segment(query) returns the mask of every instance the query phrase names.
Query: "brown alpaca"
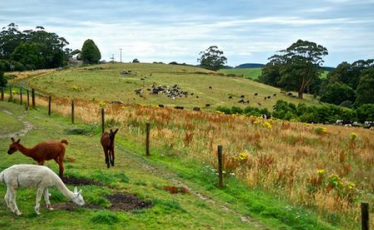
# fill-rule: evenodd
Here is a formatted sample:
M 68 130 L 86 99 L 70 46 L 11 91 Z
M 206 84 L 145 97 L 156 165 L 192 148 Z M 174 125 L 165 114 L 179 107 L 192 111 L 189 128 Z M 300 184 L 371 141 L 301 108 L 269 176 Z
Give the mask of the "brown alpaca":
M 20 138 L 17 142 L 11 137 L 12 142 L 9 148 L 8 153 L 10 155 L 18 150 L 26 156 L 30 157 L 36 161 L 37 161 L 39 165 L 43 165 L 46 160 L 54 159 L 59 166 L 59 174 L 60 178 L 63 178 L 63 174 L 64 170 L 63 161 L 65 154 L 65 148 L 63 144 L 69 145 L 66 140 L 56 141 L 50 141 L 38 143 L 37 145 L 30 149 L 27 148 L 20 144 Z
M 115 157 L 114 150 L 114 140 L 115 136 L 118 131 L 118 129 L 117 129 L 113 132 L 111 128 L 110 133 L 106 132 L 103 133 L 101 137 L 101 144 L 103 148 L 105 155 L 105 161 L 107 165 L 107 168 L 110 168 L 110 162 L 113 167 L 114 165 L 114 161 Z

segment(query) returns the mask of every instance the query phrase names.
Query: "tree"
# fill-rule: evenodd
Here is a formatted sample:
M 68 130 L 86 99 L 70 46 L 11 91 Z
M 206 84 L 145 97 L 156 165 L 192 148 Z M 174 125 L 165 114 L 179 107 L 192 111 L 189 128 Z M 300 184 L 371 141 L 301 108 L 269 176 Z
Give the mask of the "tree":
M 5 66 L 1 61 L 0 64 L 0 87 L 5 87 L 7 83 L 7 79 L 5 79 L 4 72 L 3 72 L 5 68 Z
M 280 52 L 283 53 L 282 57 L 284 61 L 281 70 L 281 78 L 278 84 L 285 85 L 286 89 L 294 90 L 298 91 L 298 96 L 301 100 L 305 91 L 309 87 L 318 79 L 323 70 L 320 68 L 323 62 L 323 57 L 329 53 L 326 48 L 313 42 L 299 40 L 285 50 L 281 50 Z
M 345 101 L 349 101 L 354 102 L 355 100 L 355 92 L 352 88 L 345 84 L 336 82 L 338 83 L 336 83 L 329 85 L 325 88 L 323 93 L 321 97 L 321 101 L 333 104 L 338 105 Z
M 19 62 L 26 66 L 26 65 L 30 65 L 32 69 L 34 69 L 43 68 L 45 64 L 45 60 L 39 49 L 38 45 L 34 43 L 20 43 L 12 53 L 11 55 L 11 59 L 15 61 Z
M 355 104 L 357 106 L 373 103 L 374 101 L 374 67 L 372 67 L 363 72 L 363 73 L 356 91 L 357 97 Z
M 281 77 L 280 72 L 280 70 L 282 66 L 282 59 L 280 56 L 274 55 L 273 57 L 272 55 L 270 62 L 265 65 L 262 69 L 262 74 L 259 78 L 259 81 L 265 84 L 272 85 L 270 86 L 280 87 L 279 82 Z
M 217 46 L 210 46 L 209 48 L 204 51 L 200 51 L 202 52 L 198 53 L 202 56 L 196 60 L 199 62 L 200 62 L 200 66 L 204 68 L 216 71 L 223 67 L 226 62 L 227 64 L 227 59 L 224 55 L 223 57 L 223 51 L 220 51 Z
M 347 63 L 348 62 L 343 62 L 340 64 L 327 75 L 327 77 L 329 84 L 334 84 L 332 83 L 340 82 L 345 84 L 349 86 L 353 89 L 356 90 L 360 80 L 362 73 L 369 68 L 369 67 L 374 66 L 374 61 L 373 59 L 370 59 L 366 60 L 359 60 L 351 64 Z
M 374 121 L 374 104 L 367 104 L 360 106 L 357 110 L 357 116 L 360 122 L 370 121 Z
M 136 58 L 131 62 L 134 63 L 140 63 L 140 61 Z
M 97 64 L 101 58 L 101 54 L 98 48 L 92 39 L 87 39 L 84 43 L 82 48 L 81 51 L 82 59 L 85 63 L 92 64 Z
M 18 26 L 14 23 L 10 23 L 7 27 L 3 27 L 2 31 L 0 33 L 0 59 L 11 60 L 13 54 L 17 48 L 21 46 L 22 43 L 27 44 L 34 44 L 33 51 L 34 53 L 42 56 L 44 60 L 43 65 L 36 68 L 53 68 L 62 66 L 66 64 L 68 59 L 68 53 L 63 48 L 69 44 L 66 39 L 57 35 L 57 34 L 48 32 L 44 30 L 44 27 L 40 26 L 36 27 L 36 30 L 25 30 L 22 32 L 18 30 Z M 29 66 L 34 65 L 31 63 L 22 63 Z M 35 47 L 38 50 L 35 53 Z M 33 58 L 28 60 L 34 60 Z

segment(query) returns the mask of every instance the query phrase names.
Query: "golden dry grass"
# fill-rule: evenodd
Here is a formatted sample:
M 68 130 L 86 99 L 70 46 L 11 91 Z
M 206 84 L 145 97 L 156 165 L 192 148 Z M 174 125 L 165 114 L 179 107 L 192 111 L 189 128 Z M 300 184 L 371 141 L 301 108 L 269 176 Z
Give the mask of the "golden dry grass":
M 374 179 L 374 152 L 373 131 L 360 128 L 334 126 L 330 125 L 324 126 L 274 120 L 263 120 L 259 118 L 234 115 L 226 115 L 218 113 L 206 113 L 128 104 L 124 105 L 109 104 L 105 102 L 96 102 L 80 99 L 75 99 L 75 113 L 77 118 L 86 123 L 100 123 L 100 107 L 105 107 L 107 121 L 112 121 L 121 126 L 120 130 L 122 135 L 132 141 L 142 142 L 144 138 L 144 124 L 149 121 L 152 126 L 151 136 L 152 146 L 161 150 L 162 154 L 197 160 L 206 165 L 216 166 L 216 153 L 217 145 L 224 145 L 224 166 L 226 173 L 234 174 L 250 186 L 256 188 L 260 188 L 286 197 L 294 203 L 314 209 L 327 218 L 332 214 L 337 214 L 343 217 L 345 222 L 352 226 L 356 225 L 360 218 L 359 201 L 364 200 L 373 201 Z M 70 115 L 71 108 L 69 99 L 54 99 L 52 107 L 54 112 L 58 112 L 65 115 Z M 37 105 L 46 106 L 48 102 L 46 98 L 37 98 Z

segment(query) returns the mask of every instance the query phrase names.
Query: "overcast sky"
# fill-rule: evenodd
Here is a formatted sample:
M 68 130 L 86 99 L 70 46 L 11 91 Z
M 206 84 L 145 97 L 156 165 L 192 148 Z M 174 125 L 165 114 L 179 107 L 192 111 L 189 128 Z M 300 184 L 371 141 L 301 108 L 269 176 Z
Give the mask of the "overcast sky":
M 298 39 L 310 40 L 328 48 L 329 54 L 325 59 L 325 66 L 335 66 L 344 61 L 352 62 L 356 60 L 374 58 L 374 0 L 316 0 L 312 1 L 302 0 L 222 0 L 204 1 L 190 0 L 186 1 L 178 0 L 85 0 L 66 0 L 62 1 L 48 0 L 0 0 L 0 28 L 12 22 L 16 23 L 21 30 L 44 26 L 47 31 L 56 33 L 70 42 L 70 49 L 80 49 L 87 38 L 93 39 L 101 51 L 102 59 L 109 60 L 113 53 L 115 60 L 119 61 L 120 48 L 123 48 L 123 61 L 128 62 L 136 58 L 143 62 L 163 61 L 167 63 L 173 61 L 197 64 L 198 53 L 212 45 L 216 45 L 223 51 L 228 59 L 228 64 L 233 66 L 243 63 L 266 63 L 268 58 L 278 50 L 285 49 Z

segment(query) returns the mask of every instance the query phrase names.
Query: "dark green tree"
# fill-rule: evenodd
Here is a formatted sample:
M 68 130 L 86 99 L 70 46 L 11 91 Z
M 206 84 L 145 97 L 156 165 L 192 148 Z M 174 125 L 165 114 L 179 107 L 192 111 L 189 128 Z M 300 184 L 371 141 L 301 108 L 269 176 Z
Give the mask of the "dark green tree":
M 301 100 L 305 91 L 307 91 L 310 86 L 316 82 L 322 72 L 321 66 L 323 63 L 323 57 L 329 53 L 326 48 L 313 42 L 298 40 L 285 50 L 281 50 L 280 53 L 283 55 L 276 55 L 270 58 L 270 62 L 275 57 L 282 60 L 282 65 L 280 71 L 281 78 L 280 79 L 279 84 L 285 86 L 283 87 L 290 90 L 294 90 L 298 92 L 298 96 Z
M 5 79 L 4 72 L 3 72 L 5 68 L 5 67 L 4 63 L 0 62 L 0 87 L 5 87 L 7 83 L 7 79 Z
M 262 68 L 262 74 L 259 78 L 259 81 L 265 84 L 266 84 L 277 87 L 281 87 L 279 84 L 280 78 L 281 80 L 280 70 L 283 64 L 284 64 L 283 61 L 284 61 L 282 57 L 278 55 L 275 55 L 271 57 L 269 62 Z
M 81 48 L 82 60 L 85 62 L 83 63 L 92 64 L 97 64 L 101 58 L 101 54 L 98 48 L 92 39 L 87 39 L 84 43 L 82 49 Z
M 36 30 L 26 30 L 22 32 L 18 30 L 18 26 L 12 23 L 5 27 L 4 27 L 0 33 L 0 59 L 11 60 L 12 56 L 18 46 L 19 47 L 21 43 L 30 44 L 35 44 L 39 54 L 43 56 L 44 62 L 43 66 L 39 66 L 38 68 L 53 68 L 62 66 L 66 64 L 68 59 L 68 53 L 63 48 L 69 44 L 66 39 L 57 35 L 57 34 L 48 32 L 44 30 L 44 27 L 40 26 L 36 27 Z M 23 63 L 29 66 L 34 65 L 31 63 Z
M 360 106 L 357 110 L 357 116 L 360 122 L 370 121 L 374 121 L 374 101 L 373 104 L 367 104 Z
M 362 76 L 361 76 L 359 84 L 356 91 L 357 97 L 355 104 L 356 106 L 360 106 L 366 104 L 374 103 L 374 67 L 371 67 L 363 72 Z
M 207 69 L 216 71 L 217 70 L 221 69 L 227 61 L 227 58 L 222 54 L 224 54 L 223 51 L 219 50 L 217 46 L 210 46 L 209 48 L 204 51 L 201 51 L 200 53 L 201 57 L 196 60 L 200 63 L 200 66 Z
M 336 82 L 338 83 L 331 84 L 327 86 L 321 96 L 321 101 L 324 102 L 333 104 L 338 105 L 345 101 L 350 101 L 353 103 L 355 100 L 355 92 L 352 88 L 345 84 Z
M 27 65 L 31 66 L 32 69 L 36 69 L 43 68 L 45 65 L 45 61 L 43 55 L 42 55 L 38 46 L 36 43 L 20 43 L 12 53 L 11 55 L 11 59 L 15 61 L 19 62 L 26 66 Z

